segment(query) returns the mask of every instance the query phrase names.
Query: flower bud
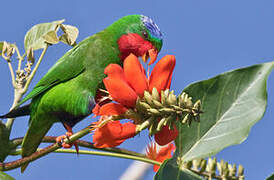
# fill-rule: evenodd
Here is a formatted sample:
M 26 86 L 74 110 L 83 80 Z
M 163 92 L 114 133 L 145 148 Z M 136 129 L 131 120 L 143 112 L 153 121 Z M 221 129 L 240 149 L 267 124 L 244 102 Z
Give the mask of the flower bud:
M 165 94 L 165 91 L 161 91 L 161 103 L 165 105 L 166 105 L 167 98 Z
M 146 111 L 151 108 L 151 106 L 145 102 L 139 101 L 137 101 L 136 107 L 139 111 L 140 110 L 144 112 L 148 112 Z
M 154 100 L 154 98 L 152 101 L 154 105 L 158 108 L 163 108 L 164 107 L 158 100 Z
M 242 165 L 239 165 L 238 168 L 238 176 L 243 176 L 244 174 L 244 169 Z
M 158 131 L 160 131 L 164 125 L 164 124 L 167 119 L 168 118 L 163 117 L 159 122 L 156 129 Z
M 200 167 L 200 171 L 198 172 L 202 172 L 201 173 L 205 171 L 207 164 L 207 160 L 203 159 L 201 162 Z
M 152 97 L 148 91 L 144 91 L 144 98 L 148 104 L 152 105 Z
M 154 87 L 152 90 L 152 94 L 151 92 L 152 96 L 152 99 L 158 101 L 160 100 L 159 94 L 156 88 Z
M 150 108 L 146 110 L 148 111 L 148 112 L 154 115 L 156 115 L 156 116 L 161 114 L 157 109 L 153 108 Z

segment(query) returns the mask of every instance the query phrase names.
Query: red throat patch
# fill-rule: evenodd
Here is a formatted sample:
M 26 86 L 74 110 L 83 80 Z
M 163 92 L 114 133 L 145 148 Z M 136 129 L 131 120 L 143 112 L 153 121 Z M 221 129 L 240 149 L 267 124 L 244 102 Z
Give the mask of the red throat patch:
M 118 43 L 119 49 L 121 53 L 120 56 L 121 60 L 123 60 L 131 53 L 133 53 L 135 56 L 140 57 L 150 49 L 155 49 L 153 45 L 148 41 L 147 41 L 140 36 L 139 34 L 134 33 L 130 33 L 128 34 L 123 35 L 119 38 Z

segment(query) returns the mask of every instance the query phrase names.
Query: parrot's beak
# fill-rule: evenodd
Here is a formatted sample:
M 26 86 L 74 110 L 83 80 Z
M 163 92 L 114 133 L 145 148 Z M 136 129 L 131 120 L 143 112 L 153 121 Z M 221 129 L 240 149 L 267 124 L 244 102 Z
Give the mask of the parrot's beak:
M 149 58 L 150 58 L 150 60 L 148 64 L 149 65 L 153 64 L 156 60 L 158 55 L 158 54 L 157 50 L 153 49 L 148 50 L 145 54 L 144 52 L 144 55 L 142 56 L 142 60 L 146 63 Z

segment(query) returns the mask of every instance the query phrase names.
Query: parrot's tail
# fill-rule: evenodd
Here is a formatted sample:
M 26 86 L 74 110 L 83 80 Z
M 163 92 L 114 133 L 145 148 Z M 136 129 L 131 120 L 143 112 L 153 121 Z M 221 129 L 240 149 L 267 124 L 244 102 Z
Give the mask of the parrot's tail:
M 12 109 L 11 111 L 6 114 L 0 116 L 0 118 L 13 118 L 21 116 L 25 116 L 30 114 L 30 104 L 26 105 L 24 105 L 24 106 Z

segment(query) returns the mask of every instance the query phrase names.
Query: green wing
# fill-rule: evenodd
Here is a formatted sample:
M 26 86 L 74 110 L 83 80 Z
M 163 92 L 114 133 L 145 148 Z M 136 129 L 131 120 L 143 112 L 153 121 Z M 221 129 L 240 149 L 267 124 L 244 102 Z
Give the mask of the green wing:
M 52 87 L 62 82 L 64 82 L 73 78 L 85 71 L 85 67 L 83 62 L 85 57 L 85 52 L 88 47 L 90 41 L 90 37 L 81 42 L 76 46 L 65 54 L 62 58 L 59 59 L 56 63 L 46 74 L 37 84 L 31 92 L 21 101 L 19 103 L 17 106 L 18 107 L 25 102 L 43 93 Z

